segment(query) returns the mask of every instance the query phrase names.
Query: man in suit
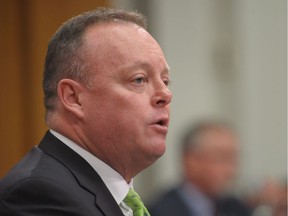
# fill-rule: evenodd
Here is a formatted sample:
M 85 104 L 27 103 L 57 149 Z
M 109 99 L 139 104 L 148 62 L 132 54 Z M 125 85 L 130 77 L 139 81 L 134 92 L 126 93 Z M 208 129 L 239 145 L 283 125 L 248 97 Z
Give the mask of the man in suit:
M 111 216 L 124 215 L 135 216 L 150 215 L 139 197 L 133 189 L 133 177 L 156 161 L 165 152 L 165 142 L 169 121 L 169 105 L 172 96 L 168 88 L 169 80 L 169 69 L 162 51 L 158 44 L 145 29 L 145 19 L 138 13 L 114 9 L 97 9 L 72 18 L 60 27 L 49 42 L 44 69 L 43 87 L 45 96 L 46 120 L 49 130 L 38 146 L 32 149 L 0 182 L 0 216 L 7 216 L 62 215 L 77 216 Z
M 250 211 L 246 205 L 238 200 L 224 195 L 225 190 L 226 190 L 235 174 L 237 162 L 237 141 L 233 132 L 229 127 L 222 123 L 214 122 L 202 122 L 197 125 L 189 129 L 183 140 L 182 158 L 184 174 L 184 180 L 182 184 L 168 192 L 149 208 L 152 216 L 173 216 L 177 215 L 186 216 L 246 216 L 250 215 Z

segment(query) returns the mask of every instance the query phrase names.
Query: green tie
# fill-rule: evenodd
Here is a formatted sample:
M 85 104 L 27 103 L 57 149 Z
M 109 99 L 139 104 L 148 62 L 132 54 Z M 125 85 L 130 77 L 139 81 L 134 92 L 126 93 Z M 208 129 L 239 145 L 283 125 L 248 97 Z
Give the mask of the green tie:
M 131 188 L 130 189 L 127 195 L 123 201 L 131 208 L 133 212 L 133 216 L 150 216 L 150 215 L 147 209 L 144 205 L 139 195 Z

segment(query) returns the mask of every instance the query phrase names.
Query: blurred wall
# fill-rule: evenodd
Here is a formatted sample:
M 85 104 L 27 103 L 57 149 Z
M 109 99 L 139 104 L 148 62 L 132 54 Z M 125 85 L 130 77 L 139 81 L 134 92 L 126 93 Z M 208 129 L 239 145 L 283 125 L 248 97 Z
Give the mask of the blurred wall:
M 287 82 L 286 75 L 286 27 L 286 16 L 287 8 L 285 0 L 194 0 L 186 1 L 158 0 L 135 1 L 131 0 L 114 0 L 114 7 L 120 7 L 136 9 L 148 15 L 149 30 L 162 46 L 171 69 L 173 97 L 171 123 L 167 142 L 168 148 L 166 154 L 153 166 L 138 176 L 135 182 L 138 190 L 146 199 L 151 200 L 162 190 L 178 182 L 181 178 L 181 171 L 178 145 L 180 136 L 187 125 L 202 119 L 223 119 L 231 122 L 237 128 L 241 141 L 241 152 L 239 176 L 236 183 L 239 190 L 261 183 L 266 177 L 285 178 L 287 170 L 287 142 L 286 138 L 287 130 L 286 121 L 287 103 L 286 88 Z
M 64 21 L 73 16 L 85 11 L 94 9 L 99 6 L 109 6 L 108 0 L 87 0 L 83 1 L 73 0 L 0 0 L 0 73 L 1 73 L 0 86 L 0 177 L 4 175 L 30 148 L 38 143 L 47 129 L 44 122 L 44 117 L 43 96 L 41 84 L 44 61 L 48 42 L 51 36 Z

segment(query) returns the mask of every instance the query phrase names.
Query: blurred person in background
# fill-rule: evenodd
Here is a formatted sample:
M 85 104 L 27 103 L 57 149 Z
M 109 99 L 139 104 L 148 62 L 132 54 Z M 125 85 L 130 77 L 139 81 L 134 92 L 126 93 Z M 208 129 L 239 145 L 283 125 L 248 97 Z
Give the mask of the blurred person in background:
M 203 122 L 190 129 L 183 139 L 182 159 L 184 174 L 183 184 L 173 189 L 167 193 L 155 203 L 151 206 L 150 211 L 153 216 L 174 216 L 176 215 L 187 216 L 246 216 L 250 215 L 250 209 L 239 200 L 227 196 L 226 192 L 235 176 L 237 168 L 238 150 L 238 144 L 234 133 L 231 128 L 225 124 L 216 122 Z

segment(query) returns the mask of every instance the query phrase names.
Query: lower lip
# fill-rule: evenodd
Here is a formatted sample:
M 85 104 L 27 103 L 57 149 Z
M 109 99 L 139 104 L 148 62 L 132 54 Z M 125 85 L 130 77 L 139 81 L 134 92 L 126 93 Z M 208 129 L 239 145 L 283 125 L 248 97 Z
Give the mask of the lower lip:
M 153 124 L 150 126 L 154 127 L 152 128 L 165 135 L 166 135 L 168 131 L 168 127 L 166 126 L 161 125 L 157 124 Z

